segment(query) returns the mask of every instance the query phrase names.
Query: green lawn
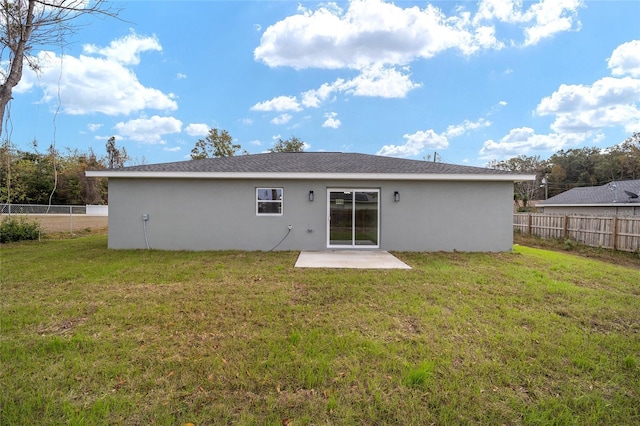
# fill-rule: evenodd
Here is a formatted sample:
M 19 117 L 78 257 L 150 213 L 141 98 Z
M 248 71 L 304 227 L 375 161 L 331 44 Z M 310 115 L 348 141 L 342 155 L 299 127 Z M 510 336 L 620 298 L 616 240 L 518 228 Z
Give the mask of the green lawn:
M 640 424 L 640 269 L 546 250 L 517 246 L 512 254 L 395 253 L 414 270 L 331 270 L 293 269 L 297 253 L 107 251 L 105 235 L 64 240 L 10 244 L 0 247 L 0 424 L 120 424 L 131 425 L 230 424 L 283 425 L 326 424 L 460 424 L 607 425 Z

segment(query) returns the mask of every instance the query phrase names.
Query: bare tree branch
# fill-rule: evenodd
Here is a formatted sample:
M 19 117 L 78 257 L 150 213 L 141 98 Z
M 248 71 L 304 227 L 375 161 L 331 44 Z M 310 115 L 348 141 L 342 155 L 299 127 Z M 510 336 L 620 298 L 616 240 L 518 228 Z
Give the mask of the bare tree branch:
M 112 9 L 107 0 L 0 0 L 0 64 L 2 68 L 0 74 L 0 135 L 2 135 L 5 113 L 7 106 L 11 100 L 14 87 L 19 83 L 23 75 L 23 66 L 26 61 L 32 69 L 38 69 L 37 60 L 29 53 L 36 47 L 43 47 L 49 45 L 60 45 L 68 35 L 72 34 L 81 24 L 79 18 L 86 15 L 97 16 L 117 17 L 119 10 Z

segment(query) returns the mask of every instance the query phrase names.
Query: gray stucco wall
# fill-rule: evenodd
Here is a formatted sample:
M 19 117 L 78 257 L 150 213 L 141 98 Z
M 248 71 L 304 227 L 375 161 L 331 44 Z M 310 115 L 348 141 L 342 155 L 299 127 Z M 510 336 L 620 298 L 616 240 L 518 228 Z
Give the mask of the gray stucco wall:
M 380 190 L 380 249 L 400 251 L 509 251 L 512 247 L 512 218 L 513 182 L 379 181 L 312 181 L 268 180 L 262 181 L 238 180 L 143 179 L 109 178 L 109 247 L 115 249 L 146 248 L 142 215 L 148 214 L 147 235 L 150 248 L 166 250 L 271 250 L 287 233 L 289 224 L 293 228 L 276 250 L 322 250 L 327 248 L 327 188 L 363 188 Z M 284 187 L 284 214 L 280 216 L 257 216 L 255 212 L 255 187 Z M 400 202 L 393 201 L 393 191 L 400 191 Z M 308 201 L 309 190 L 314 190 L 314 202 Z

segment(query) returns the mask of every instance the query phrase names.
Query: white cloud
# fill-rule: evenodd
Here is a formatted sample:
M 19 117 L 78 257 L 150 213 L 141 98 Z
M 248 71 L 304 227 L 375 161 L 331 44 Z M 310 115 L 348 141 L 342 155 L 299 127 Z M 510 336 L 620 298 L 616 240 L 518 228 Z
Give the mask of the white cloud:
M 446 130 L 443 135 L 448 138 L 452 138 L 460 136 L 466 133 L 470 130 L 475 130 L 483 127 L 487 127 L 491 126 L 492 122 L 482 118 L 477 121 L 473 122 L 466 120 L 462 124 L 452 125 L 448 126 Z
M 527 22 L 533 22 L 535 23 L 525 29 L 525 46 L 534 45 L 543 39 L 551 37 L 557 33 L 572 30 L 579 29 L 581 25 L 577 17 L 577 11 L 582 5 L 582 0 L 543 0 L 538 3 L 533 4 L 523 17 Z
M 306 107 L 319 107 L 320 103 L 326 100 L 343 85 L 345 81 L 342 79 L 338 79 L 333 83 L 326 83 L 322 84 L 320 88 L 307 91 L 301 94 L 302 101 L 302 105 Z
M 262 35 L 259 46 L 254 50 L 254 58 L 272 67 L 285 66 L 296 68 L 361 69 L 374 65 L 404 65 L 421 58 L 430 58 L 449 49 L 457 49 L 465 55 L 471 55 L 483 49 L 501 49 L 507 44 L 496 36 L 496 23 L 508 24 L 522 31 L 523 45 L 532 45 L 559 32 L 578 29 L 577 12 L 582 5 L 582 0 L 542 0 L 525 10 L 521 0 L 482 0 L 474 17 L 463 7 L 456 8 L 454 14 L 448 16 L 440 9 L 429 3 L 423 8 L 413 6 L 404 8 L 393 3 L 380 0 L 351 0 L 343 10 L 334 3 L 323 3 L 314 10 L 300 6 L 297 14 L 288 17 L 268 27 Z
M 177 73 L 176 78 L 180 80 L 183 79 L 187 79 L 187 75 L 182 73 Z
M 139 36 L 132 31 L 132 33 L 124 37 L 112 41 L 108 47 L 100 48 L 92 44 L 83 45 L 83 52 L 87 54 L 99 54 L 106 57 L 111 62 L 116 62 L 125 65 L 136 65 L 140 63 L 140 53 L 150 51 L 162 51 L 162 47 L 155 36 Z
M 413 82 L 408 74 L 409 70 L 406 66 L 401 72 L 393 67 L 371 66 L 362 70 L 358 76 L 350 80 L 339 78 L 332 83 L 324 83 L 319 88 L 306 91 L 301 93 L 301 105 L 295 96 L 283 96 L 254 105 L 251 109 L 259 111 L 278 111 L 289 110 L 298 111 L 302 110 L 302 106 L 316 108 L 336 93 L 343 93 L 354 96 L 360 96 L 390 98 L 404 98 L 411 90 L 421 87 L 422 84 Z
M 87 125 L 88 130 L 91 132 L 95 132 L 104 126 L 102 125 L 104 124 L 93 123 L 91 123 Z
M 640 130 L 640 111 L 636 105 L 617 105 L 585 111 L 581 111 L 569 114 L 559 114 L 551 127 L 552 129 L 559 132 L 581 132 L 585 133 L 608 127 L 621 127 L 629 134 Z
M 210 127 L 209 125 L 202 123 L 190 123 L 190 124 L 186 126 L 185 131 L 189 136 L 205 136 L 209 133 Z
M 125 122 L 120 122 L 115 125 L 114 128 L 122 138 L 145 143 L 154 144 L 162 143 L 162 136 L 166 134 L 180 133 L 182 125 L 181 121 L 173 117 L 168 117 L 152 116 L 154 117 L 136 119 Z
M 350 79 L 340 78 L 300 94 L 300 103 L 295 96 L 282 96 L 254 105 L 251 109 L 255 111 L 299 111 L 303 108 L 316 108 L 336 94 L 390 98 L 404 98 L 412 90 L 421 87 L 421 83 L 412 81 L 407 64 L 419 59 L 430 58 L 450 49 L 456 49 L 465 55 L 472 55 L 481 50 L 504 48 L 508 43 L 498 38 L 495 23 L 517 26 L 523 41 L 506 40 L 511 44 L 532 45 L 559 32 L 580 28 L 576 13 L 582 5 L 582 0 L 541 0 L 524 8 L 522 0 L 481 0 L 474 16 L 462 6 L 449 15 L 433 5 L 405 7 L 381 0 L 351 0 L 343 9 L 333 2 L 322 3 L 314 9 L 300 5 L 296 14 L 287 17 L 266 28 L 253 57 L 271 67 L 285 66 L 297 69 L 309 68 L 358 70 L 359 74 Z
M 278 116 L 271 120 L 271 123 L 274 124 L 279 125 L 288 123 L 292 118 L 293 117 L 289 114 L 284 113 Z
M 338 114 L 334 112 L 330 112 L 325 114 L 324 115 L 326 119 L 324 123 L 323 122 L 322 127 L 327 127 L 331 128 L 336 129 L 340 127 L 342 123 L 341 122 L 337 117 Z
M 507 102 L 503 100 L 504 101 L 499 101 L 497 104 L 493 105 L 487 113 L 486 115 L 489 116 L 496 114 L 503 108 L 509 104 Z
M 69 55 L 58 56 L 55 52 L 44 51 L 38 52 L 37 59 L 40 69 L 38 76 L 29 68 L 25 66 L 23 79 L 16 88 L 17 92 L 23 92 L 38 87 L 43 91 L 43 102 L 56 104 L 60 101 L 61 111 L 68 114 L 79 115 L 98 113 L 109 115 L 126 115 L 146 109 L 167 110 L 177 110 L 177 104 L 172 93 L 167 94 L 157 89 L 146 87 L 139 82 L 134 72 L 125 65 L 139 63 L 139 54 L 146 50 L 156 50 L 157 39 L 151 37 L 147 41 L 137 36 L 129 36 L 111 43 L 110 48 L 100 49 L 93 47 L 86 48 L 84 52 L 93 52 L 108 56 L 104 57 L 81 55 L 77 57 Z M 118 52 L 122 52 L 122 57 L 116 58 Z
M 611 69 L 612 75 L 616 76 L 629 75 L 635 77 L 640 77 L 640 40 L 634 40 L 623 44 L 622 44 L 615 49 L 608 61 L 608 67 Z
M 167 147 L 163 148 L 164 151 L 169 152 L 177 152 L 181 151 L 182 148 L 178 146 L 174 147 Z
M 508 134 L 498 141 L 489 140 L 485 141 L 479 153 L 482 158 L 489 160 L 507 158 L 530 153 L 532 151 L 546 151 L 555 152 L 570 146 L 574 146 L 582 142 L 587 139 L 589 135 L 584 133 L 550 133 L 546 135 L 536 134 L 534 130 L 527 127 L 512 129 Z
M 470 53 L 473 53 L 476 49 L 480 48 L 485 49 L 494 49 L 498 50 L 504 48 L 505 45 L 504 42 L 498 41 L 496 37 L 496 29 L 492 26 L 482 26 L 475 29 L 474 37 L 476 46 L 478 47 L 474 47 Z
M 377 153 L 378 155 L 404 157 L 415 156 L 420 154 L 422 150 L 430 148 L 441 149 L 448 147 L 449 142 L 446 136 L 441 135 L 430 129 L 425 131 L 419 131 L 413 134 L 406 134 L 402 136 L 408 141 L 403 145 L 384 145 Z
M 298 111 L 302 110 L 302 109 L 295 96 L 280 96 L 270 100 L 258 103 L 251 107 L 251 110 L 256 111 L 263 111 L 267 112 L 274 111 Z
M 245 125 L 246 126 L 251 126 L 253 123 L 253 119 L 249 118 L 243 118 L 239 120 L 241 124 Z
M 517 6 L 521 6 L 520 2 L 516 6 L 516 0 L 481 0 L 479 3 L 478 10 L 474 17 L 473 22 L 476 26 L 482 22 L 496 20 L 508 23 L 518 23 L 523 21 L 522 14 L 521 12 L 517 10 Z
M 555 116 L 551 125 L 552 133 L 538 135 L 532 128 L 526 127 L 513 129 L 499 141 L 489 140 L 485 141 L 480 151 L 481 158 L 487 159 L 506 158 L 529 153 L 533 151 L 542 151 L 553 152 L 580 144 L 587 140 L 597 143 L 603 139 L 602 129 L 609 127 L 621 127 L 629 134 L 640 128 L 640 79 L 627 76 L 622 78 L 605 77 L 589 85 L 575 85 L 563 84 L 549 96 L 543 98 L 537 106 L 536 113 L 540 116 Z M 635 74 L 635 57 L 640 56 L 635 42 L 623 44 L 616 48 L 608 62 L 613 75 Z
M 338 86 L 339 90 L 358 96 L 364 96 L 390 98 L 404 98 L 409 91 L 422 86 L 421 84 L 412 82 L 409 75 L 403 73 L 393 68 L 386 67 L 372 66 L 363 70 L 359 76 Z
M 428 5 L 423 9 L 416 7 L 403 8 L 380 0 L 355 0 L 348 3 L 348 8 L 345 12 L 332 3 L 321 5 L 315 10 L 300 7 L 300 13 L 286 18 L 268 27 L 263 34 L 259 45 L 254 51 L 254 57 L 270 66 L 290 66 L 298 69 L 311 67 L 332 69 L 345 68 L 361 69 L 374 64 L 405 64 L 417 58 L 426 58 L 452 47 L 460 47 L 466 51 L 473 50 L 474 36 L 467 29 L 459 27 L 460 17 L 447 17 L 436 7 Z
M 482 0 L 479 4 L 478 10 L 473 19 L 474 27 L 486 22 L 498 22 L 520 26 L 523 30 L 525 39 L 523 44 L 526 46 L 533 45 L 560 32 L 579 29 L 581 25 L 577 17 L 577 12 L 582 6 L 582 0 L 542 0 L 537 3 L 531 4 L 527 10 L 523 10 L 523 2 L 519 0 Z M 524 5 L 530 5 L 526 1 Z
M 557 116 L 551 127 L 555 132 L 588 132 L 605 127 L 616 126 L 624 127 L 627 132 L 636 131 L 640 126 L 640 111 L 637 106 L 640 101 L 640 80 L 629 77 L 620 78 L 606 77 L 596 81 L 592 86 L 582 85 L 561 85 L 558 90 L 550 96 L 543 98 L 537 107 L 536 111 L 540 116 L 553 115 Z
M 446 130 L 440 134 L 431 129 L 403 135 L 407 142 L 403 145 L 385 145 L 378 151 L 378 155 L 398 156 L 402 157 L 415 156 L 419 155 L 424 149 L 446 149 L 449 145 L 449 140 L 467 133 L 470 131 L 485 127 L 491 126 L 491 122 L 483 118 L 476 121 L 466 120 L 460 124 L 448 126 Z

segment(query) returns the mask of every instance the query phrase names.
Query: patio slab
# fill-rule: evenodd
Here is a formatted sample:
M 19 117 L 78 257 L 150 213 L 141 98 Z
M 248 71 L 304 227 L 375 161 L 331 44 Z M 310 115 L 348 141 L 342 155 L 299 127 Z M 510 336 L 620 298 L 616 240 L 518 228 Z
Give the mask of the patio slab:
M 411 269 L 411 267 L 386 251 L 369 251 L 347 250 L 326 250 L 322 251 L 302 251 L 299 256 L 294 267 L 303 268 L 341 268 L 364 269 Z

